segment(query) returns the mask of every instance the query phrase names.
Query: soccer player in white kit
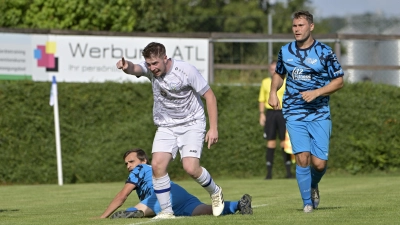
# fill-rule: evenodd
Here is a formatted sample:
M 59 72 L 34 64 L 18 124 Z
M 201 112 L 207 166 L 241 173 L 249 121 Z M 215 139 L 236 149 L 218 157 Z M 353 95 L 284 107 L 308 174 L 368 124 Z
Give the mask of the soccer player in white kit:
M 163 219 L 174 218 L 170 196 L 171 185 L 167 169 L 169 162 L 175 159 L 178 149 L 180 153 L 184 170 L 211 195 L 212 202 L 213 216 L 220 216 L 224 207 L 222 188 L 216 184 L 207 170 L 199 165 L 203 145 L 203 141 L 207 142 L 209 148 L 218 141 L 217 116 L 217 101 L 213 91 L 197 69 L 189 63 L 167 57 L 165 48 L 163 44 L 151 42 L 141 51 L 145 61 L 138 64 L 122 59 L 117 62 L 116 66 L 127 74 L 146 77 L 151 81 L 152 85 L 154 102 L 153 107 L 153 119 L 157 129 L 153 142 L 152 153 L 153 187 L 162 210 L 154 219 Z M 206 101 L 210 128 L 206 134 L 206 120 L 204 106 L 200 96 L 204 97 Z

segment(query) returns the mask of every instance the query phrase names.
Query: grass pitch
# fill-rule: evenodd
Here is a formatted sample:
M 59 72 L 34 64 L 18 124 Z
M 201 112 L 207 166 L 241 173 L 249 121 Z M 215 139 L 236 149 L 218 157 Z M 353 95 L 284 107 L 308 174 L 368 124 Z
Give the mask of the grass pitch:
M 244 215 L 238 214 L 218 217 L 210 216 L 185 217 L 169 220 L 154 221 L 148 218 L 140 219 L 99 219 L 100 216 L 117 193 L 124 185 L 124 181 L 117 183 L 100 183 L 64 185 L 20 185 L 0 186 L 0 224 L 24 224 L 28 225 L 61 224 L 97 225 L 108 224 L 128 225 L 139 224 L 228 224 L 338 224 L 399 224 L 400 219 L 400 176 L 371 176 L 331 177 L 327 174 L 320 183 L 320 192 L 321 200 L 319 209 L 309 214 L 303 213 L 301 199 L 295 179 L 275 179 L 266 181 L 261 178 L 241 179 L 216 179 L 217 183 L 222 186 L 225 200 L 239 200 L 244 193 L 250 194 L 253 198 L 254 215 Z M 206 204 L 211 204 L 208 194 L 197 184 L 191 180 L 175 182 L 184 187 Z M 120 210 L 135 205 L 138 201 L 136 194 L 132 193 Z

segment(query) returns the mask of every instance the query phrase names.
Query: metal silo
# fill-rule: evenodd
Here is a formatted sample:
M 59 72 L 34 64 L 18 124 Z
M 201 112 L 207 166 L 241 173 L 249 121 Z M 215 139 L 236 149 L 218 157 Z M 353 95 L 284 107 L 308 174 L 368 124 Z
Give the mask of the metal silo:
M 341 42 L 345 49 L 342 55 L 340 62 L 343 66 L 353 66 L 372 65 L 376 63 L 375 57 L 376 53 L 376 41 L 368 40 L 343 40 Z M 365 70 L 347 69 L 345 72 L 345 79 L 350 82 L 357 82 L 367 80 L 371 80 L 374 75 L 374 71 L 369 70 Z M 363 32 L 353 25 L 349 25 L 338 31 L 338 33 L 345 34 L 363 34 Z
M 379 42 L 378 51 L 378 57 L 379 65 L 386 66 L 400 66 L 400 40 L 383 40 Z M 400 86 L 400 70 L 379 70 L 374 77 L 373 81 L 381 83 L 389 84 L 393 85 Z M 400 34 L 400 26 L 396 26 L 385 30 L 383 34 L 389 35 Z

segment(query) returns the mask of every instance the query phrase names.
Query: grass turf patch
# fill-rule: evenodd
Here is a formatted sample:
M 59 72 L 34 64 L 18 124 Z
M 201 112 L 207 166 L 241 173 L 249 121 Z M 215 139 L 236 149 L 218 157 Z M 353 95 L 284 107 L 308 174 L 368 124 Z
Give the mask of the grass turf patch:
M 261 178 L 243 179 L 217 179 L 217 183 L 222 186 L 225 200 L 238 201 L 244 193 L 252 195 L 254 214 L 245 216 L 238 214 L 218 217 L 208 216 L 186 217 L 172 220 L 154 221 L 148 218 L 138 219 L 98 219 L 116 194 L 124 186 L 124 181 L 117 183 L 97 183 L 65 185 L 18 185 L 0 186 L 0 224 L 64 224 L 78 224 L 82 225 L 97 224 L 175 224 L 295 224 L 345 224 L 396 224 L 400 215 L 400 194 L 398 190 L 400 180 L 398 176 L 364 176 L 332 177 L 328 175 L 321 180 L 320 187 L 321 200 L 319 209 L 310 214 L 303 213 L 301 199 L 295 179 L 275 179 L 266 181 Z M 191 180 L 176 182 L 207 204 L 212 204 L 208 194 L 198 184 Z M 120 210 L 135 205 L 139 202 L 136 194 L 132 193 Z

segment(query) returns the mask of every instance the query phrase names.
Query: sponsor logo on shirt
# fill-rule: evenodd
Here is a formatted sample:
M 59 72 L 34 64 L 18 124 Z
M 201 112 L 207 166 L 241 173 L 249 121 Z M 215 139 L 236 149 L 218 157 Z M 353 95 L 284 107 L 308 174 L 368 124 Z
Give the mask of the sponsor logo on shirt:
M 187 76 L 186 72 L 182 69 L 181 68 L 175 67 L 175 70 Z
M 304 69 L 296 67 L 295 67 L 292 72 L 292 78 L 295 80 L 311 80 L 311 75 L 307 74 L 303 74 Z

